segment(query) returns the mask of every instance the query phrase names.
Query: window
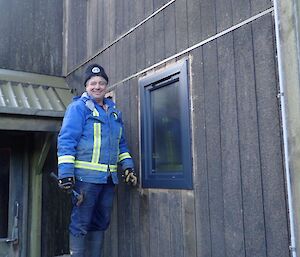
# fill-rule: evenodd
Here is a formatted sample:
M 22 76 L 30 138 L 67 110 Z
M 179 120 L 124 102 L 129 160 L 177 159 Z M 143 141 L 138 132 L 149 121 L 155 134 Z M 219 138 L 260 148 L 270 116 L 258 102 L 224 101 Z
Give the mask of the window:
M 141 114 L 142 168 L 142 186 L 148 188 L 163 188 L 186 189 L 192 189 L 192 168 L 190 128 L 187 69 L 187 61 L 180 63 L 165 69 L 164 71 L 147 76 L 139 80 L 141 96 Z

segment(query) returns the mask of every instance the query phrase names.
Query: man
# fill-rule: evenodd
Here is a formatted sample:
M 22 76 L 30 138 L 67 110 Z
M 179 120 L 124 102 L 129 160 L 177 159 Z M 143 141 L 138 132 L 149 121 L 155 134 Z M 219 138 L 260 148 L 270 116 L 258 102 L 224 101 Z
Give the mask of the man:
M 58 137 L 58 164 L 59 186 L 63 189 L 72 192 L 72 200 L 73 206 L 69 228 L 70 234 L 70 252 L 72 257 L 100 257 L 103 243 L 104 232 L 109 226 L 114 194 L 115 188 L 115 184 L 118 184 L 117 169 L 117 164 L 120 164 L 121 168 L 124 172 L 126 182 L 136 185 L 137 181 L 133 168 L 134 166 L 124 136 L 124 128 L 121 116 L 121 112 L 116 108 L 114 103 L 109 99 L 105 98 L 108 81 L 108 77 L 103 68 L 97 64 L 93 64 L 88 66 L 85 73 L 84 82 L 86 92 L 79 97 L 75 97 L 73 101 L 68 107 L 65 114 L 61 130 Z

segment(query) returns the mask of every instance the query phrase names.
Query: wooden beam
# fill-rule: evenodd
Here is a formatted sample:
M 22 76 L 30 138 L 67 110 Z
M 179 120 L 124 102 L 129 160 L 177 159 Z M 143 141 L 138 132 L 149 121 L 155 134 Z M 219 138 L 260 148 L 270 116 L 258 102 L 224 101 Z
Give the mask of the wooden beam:
M 22 116 L 15 117 L 17 116 L 14 115 L 1 115 L 0 124 L 0 129 L 3 130 L 9 130 L 30 131 L 36 131 L 53 132 L 57 132 L 60 130 L 61 124 L 61 118 L 55 118 L 35 117 L 30 118 Z
M 52 140 L 51 140 L 54 134 L 50 133 L 45 133 L 41 134 L 35 134 L 33 145 L 34 144 L 31 159 L 30 173 L 29 204 L 28 233 L 29 243 L 28 256 L 33 257 L 41 257 L 41 222 L 42 200 L 42 169 L 51 145 Z

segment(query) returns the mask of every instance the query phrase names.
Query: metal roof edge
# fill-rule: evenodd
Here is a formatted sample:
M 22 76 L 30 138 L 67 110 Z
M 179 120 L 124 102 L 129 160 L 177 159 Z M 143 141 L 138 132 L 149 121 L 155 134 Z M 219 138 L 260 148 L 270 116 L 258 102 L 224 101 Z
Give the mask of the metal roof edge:
M 11 70 L 7 69 L 1 69 L 0 67 L 0 80 L 17 82 L 34 84 L 51 86 L 52 87 L 65 89 L 69 89 L 69 88 L 64 77 L 53 76 L 27 72 Z
M 63 118 L 64 116 L 65 111 L 49 110 L 34 109 L 30 109 L 15 107 L 0 107 L 0 118 L 2 114 L 3 115 L 15 115 L 15 117 L 17 117 L 21 115 L 24 117 L 27 116 L 40 116 L 47 117 L 52 118 L 50 117 L 57 118 Z

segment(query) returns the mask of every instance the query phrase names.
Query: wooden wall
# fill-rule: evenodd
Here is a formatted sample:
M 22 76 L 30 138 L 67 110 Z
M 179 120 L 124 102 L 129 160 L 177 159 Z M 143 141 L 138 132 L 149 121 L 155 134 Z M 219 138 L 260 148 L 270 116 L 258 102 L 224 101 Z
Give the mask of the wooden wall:
M 0 1 L 0 68 L 7 69 L 25 71 L 58 76 L 62 75 L 62 66 L 63 34 L 63 1 L 59 0 L 28 0 L 24 1 L 14 0 L 8 1 Z
M 288 227 L 279 106 L 277 96 L 278 88 L 273 14 L 269 12 L 260 18 L 205 44 L 150 71 L 170 65 L 184 57 L 189 57 L 190 96 L 192 123 L 193 176 L 194 190 L 132 189 L 121 183 L 118 187 L 111 225 L 106 234 L 105 256 L 120 257 L 178 257 L 236 257 L 285 257 L 289 256 Z M 89 61 L 99 63 L 105 67 L 116 95 L 117 106 L 123 111 L 128 141 L 139 173 L 139 106 L 138 79 L 140 75 L 121 83 L 116 83 L 154 64 L 272 7 L 271 0 L 177 0 L 131 33 L 109 46 L 114 40 L 169 1 L 155 0 L 137 0 L 87 1 L 73 0 L 67 2 L 68 24 L 67 65 L 69 85 L 80 94 L 84 89 L 81 76 L 85 65 L 72 72 L 77 66 L 102 49 L 102 53 Z M 78 16 L 83 20 L 79 28 Z
M 59 256 L 69 252 L 69 233 L 68 228 L 71 209 L 71 200 L 70 196 L 58 188 L 57 182 L 50 176 L 51 171 L 57 174 L 57 150 L 56 144 L 57 138 L 57 134 L 51 138 L 51 146 L 43 167 L 42 188 L 42 209 L 41 222 L 42 226 L 41 247 L 41 257 L 48 257 Z

